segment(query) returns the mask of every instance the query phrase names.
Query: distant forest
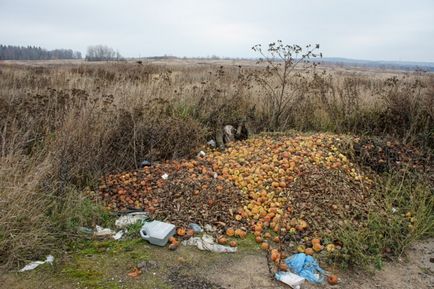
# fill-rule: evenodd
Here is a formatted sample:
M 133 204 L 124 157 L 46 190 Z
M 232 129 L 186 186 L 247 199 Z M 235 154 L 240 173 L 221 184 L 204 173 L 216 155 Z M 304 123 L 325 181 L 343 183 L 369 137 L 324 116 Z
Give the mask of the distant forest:
M 30 46 L 23 46 L 1 45 L 0 43 L 0 60 L 39 60 L 62 59 L 81 59 L 82 57 L 81 52 L 70 50 L 72 49 L 63 49 L 47 50 L 40 47 Z

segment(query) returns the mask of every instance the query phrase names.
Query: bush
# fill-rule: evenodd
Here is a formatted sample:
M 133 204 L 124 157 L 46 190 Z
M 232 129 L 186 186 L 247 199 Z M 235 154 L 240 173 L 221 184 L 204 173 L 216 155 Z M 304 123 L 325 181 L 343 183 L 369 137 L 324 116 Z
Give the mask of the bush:
M 368 222 L 366 227 L 362 230 L 351 227 L 344 227 L 333 236 L 345 244 L 343 250 L 335 256 L 335 261 L 339 263 L 343 266 L 358 266 L 365 267 L 369 265 L 374 264 L 381 269 L 384 258 L 395 258 L 401 256 L 408 246 L 417 240 L 428 237 L 434 237 L 434 197 L 428 184 L 418 177 L 403 180 L 401 175 L 392 174 L 384 178 L 384 182 L 378 190 L 377 198 L 383 205 L 385 210 L 381 212 L 371 212 L 368 217 Z
M 128 105 L 121 107 L 114 103 L 112 96 L 106 95 L 99 98 L 93 98 L 84 90 L 78 89 L 66 90 L 48 89 L 43 93 L 22 95 L 16 98 L 11 95 L 4 95 L 1 99 L 4 104 L 0 122 L 0 128 L 2 132 L 0 172 L 0 211 L 0 255 L 1 265 L 12 266 L 30 259 L 38 258 L 61 248 L 59 240 L 73 240 L 77 234 L 77 226 L 91 226 L 101 223 L 104 212 L 100 206 L 92 202 L 82 192 L 86 186 L 96 186 L 99 177 L 108 172 L 136 168 L 142 159 L 159 160 L 190 156 L 196 153 L 195 149 L 205 141 L 206 130 L 195 120 L 188 116 L 178 116 L 175 112 L 166 110 L 166 105 L 162 106 L 153 105 L 152 102 L 138 103 L 133 108 Z

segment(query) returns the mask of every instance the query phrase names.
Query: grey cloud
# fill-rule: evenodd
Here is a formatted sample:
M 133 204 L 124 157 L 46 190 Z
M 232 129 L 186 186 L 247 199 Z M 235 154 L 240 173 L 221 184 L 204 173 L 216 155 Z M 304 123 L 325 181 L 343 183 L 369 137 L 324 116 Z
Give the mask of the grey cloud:
M 249 48 L 255 43 L 265 43 L 279 39 L 289 43 L 307 44 L 320 42 L 324 55 L 366 59 L 434 61 L 434 0 L 415 0 L 411 1 L 395 0 L 364 0 L 309 0 L 305 1 L 281 0 L 222 0 L 218 1 L 202 0 L 189 0 L 183 1 L 167 0 L 151 1 L 129 0 L 125 1 L 115 0 L 85 0 L 67 1 L 41 0 L 37 1 L 13 0 L 0 0 L 0 44 L 39 45 L 49 49 L 60 48 L 69 48 L 85 52 L 87 46 L 94 44 L 105 44 L 117 49 L 125 56 L 143 56 L 169 54 L 180 56 L 201 56 L 214 55 L 238 57 L 254 56 Z

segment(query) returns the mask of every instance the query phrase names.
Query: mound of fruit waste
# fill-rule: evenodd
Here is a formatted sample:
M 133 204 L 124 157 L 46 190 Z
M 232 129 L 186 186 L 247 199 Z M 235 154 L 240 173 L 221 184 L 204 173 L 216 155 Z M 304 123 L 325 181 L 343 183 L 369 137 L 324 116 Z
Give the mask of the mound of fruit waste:
M 208 155 L 207 159 L 213 162 L 213 170 L 218 172 L 225 179 L 234 183 L 243 193 L 243 207 L 237 211 L 236 219 L 253 226 L 259 223 L 265 227 L 269 227 L 276 233 L 281 231 L 311 233 L 318 235 L 329 233 L 346 223 L 350 222 L 357 227 L 362 225 L 368 211 L 376 207 L 370 194 L 373 182 L 343 154 L 338 149 L 338 144 L 343 140 L 331 135 L 319 134 L 310 136 L 280 137 L 261 137 L 242 142 L 224 152 L 216 151 Z
M 257 242 L 265 249 L 270 248 L 271 241 L 281 243 L 307 244 L 306 240 L 328 235 L 345 225 L 364 226 L 368 211 L 378 209 L 371 194 L 374 184 L 369 175 L 351 161 L 340 150 L 348 140 L 335 135 L 323 134 L 314 135 L 274 136 L 266 135 L 235 143 L 225 151 L 211 150 L 204 157 L 193 160 L 169 161 L 153 165 L 136 171 L 107 176 L 101 182 L 99 190 L 101 197 L 109 209 L 119 211 L 131 208 L 142 208 L 157 219 L 171 222 L 184 229 L 189 223 L 210 224 L 217 227 L 217 234 L 244 237 L 247 231 L 251 231 L 255 234 Z M 316 246 L 309 241 L 306 252 L 311 253 L 326 248 L 335 249 L 325 243 L 316 242 Z M 226 243 L 224 237 L 220 236 L 219 243 Z
M 242 194 L 234 185 L 217 176 L 212 170 L 208 161 L 196 160 L 172 161 L 154 165 L 137 171 L 121 173 L 116 175 L 110 175 L 103 179 L 99 189 L 105 203 L 110 210 L 120 211 L 141 208 L 150 213 L 153 218 L 173 223 L 179 226 L 184 226 L 190 223 L 209 224 L 220 227 L 235 225 L 237 221 L 233 218 L 233 213 L 242 203 Z M 163 174 L 167 174 L 167 179 L 163 178 Z

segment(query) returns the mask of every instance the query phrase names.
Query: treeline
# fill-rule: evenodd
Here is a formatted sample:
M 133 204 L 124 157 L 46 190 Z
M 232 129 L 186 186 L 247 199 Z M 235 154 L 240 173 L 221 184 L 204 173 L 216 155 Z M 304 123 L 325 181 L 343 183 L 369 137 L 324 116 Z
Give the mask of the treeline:
M 81 59 L 82 57 L 81 52 L 68 49 L 63 49 L 47 50 L 40 47 L 32 46 L 20 46 L 4 45 L 0 45 L 0 60 L 39 60 L 62 59 Z
M 84 58 L 88 61 L 121 61 L 125 60 L 117 50 L 116 52 L 113 48 L 103 45 L 96 45 L 92 46 L 89 46 L 87 50 L 86 58 Z

